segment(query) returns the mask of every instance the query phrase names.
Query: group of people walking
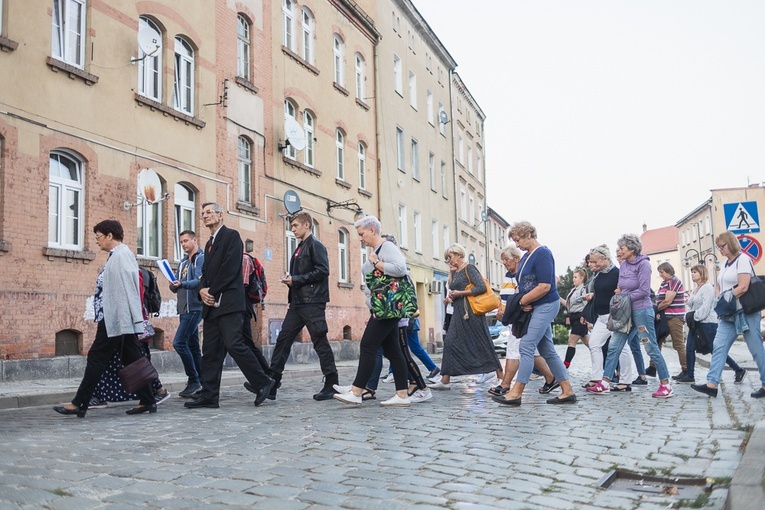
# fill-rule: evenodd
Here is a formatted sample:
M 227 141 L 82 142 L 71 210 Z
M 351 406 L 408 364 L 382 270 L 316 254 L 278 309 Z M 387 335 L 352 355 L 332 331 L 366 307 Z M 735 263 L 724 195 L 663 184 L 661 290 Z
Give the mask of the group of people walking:
M 424 378 L 409 349 L 409 317 L 376 316 L 371 290 L 366 288 L 369 316 L 361 339 L 358 369 L 351 385 L 341 387 L 329 339 L 324 307 L 329 300 L 327 248 L 311 234 L 312 218 L 306 211 L 297 212 L 290 220 L 290 228 L 300 242 L 290 261 L 289 271 L 279 280 L 288 287 L 289 306 L 269 364 L 244 327 L 249 318 L 242 267 L 243 244 L 238 232 L 223 225 L 223 210 L 216 202 L 202 206 L 202 221 L 212 234 L 204 249 L 197 247 L 195 233 L 184 230 L 178 238 L 186 255 L 181 261 L 177 278 L 169 287 L 178 297 L 179 327 L 173 344 L 183 363 L 189 383 L 179 395 L 193 399 L 185 403 L 186 408 L 218 408 L 224 355 L 230 354 L 246 377 L 245 388 L 256 394 L 255 405 L 275 399 L 290 350 L 304 326 L 308 329 L 324 375 L 324 387 L 312 398 L 358 405 L 375 397 L 383 356 L 389 360 L 396 393 L 381 406 L 404 406 L 432 399 L 431 389 L 449 390 L 452 376 L 495 373 L 500 383 L 488 390 L 498 404 L 517 407 L 535 368 L 546 379 L 540 393 L 547 394 L 559 388 L 560 394 L 547 400 L 547 404 L 572 404 L 578 402 L 567 371 L 581 339 L 590 350 L 592 369 L 590 381 L 583 386 L 587 393 L 597 395 L 632 391 L 632 385 L 646 385 L 648 371 L 653 368 L 660 381 L 653 398 L 671 398 L 674 393 L 655 327 L 657 316 L 665 320 L 683 370 L 673 380 L 694 383 L 695 352 L 701 343 L 712 344 L 712 362 L 706 384 L 690 386 L 696 391 L 716 397 L 723 367 L 726 362 L 735 370 L 735 382 L 740 383 L 747 373 L 726 355 L 737 335 L 742 333 L 759 369 L 762 387 L 751 395 L 755 398 L 765 397 L 765 352 L 760 334 L 760 313 L 745 313 L 736 300 L 747 291 L 754 272 L 749 258 L 741 256 L 738 240 L 728 231 L 716 238 L 717 247 L 726 258 L 714 291 L 704 265 L 693 266 L 691 273 L 696 287 L 687 296 L 670 263 L 658 266 L 663 282 L 652 301 L 651 266 L 636 235 L 623 235 L 618 241 L 617 268 L 605 244 L 591 249 L 585 260 L 591 275 L 581 268 L 574 272 L 574 287 L 564 298 L 558 294 L 553 253 L 538 241 L 536 227 L 522 220 L 509 228 L 510 244 L 502 251 L 501 260 L 507 271 L 501 287 L 499 316 L 511 329 L 503 371 L 491 340 L 485 315 L 474 313 L 467 298 L 487 292 L 482 274 L 466 260 L 466 249 L 457 243 L 447 247 L 443 256 L 450 271 L 445 305 L 449 310 L 441 369 L 427 357 L 428 376 Z M 85 374 L 72 403 L 54 408 L 57 412 L 84 417 L 100 378 L 113 356 L 127 365 L 144 356 L 136 337 L 145 327 L 140 298 L 138 265 L 129 248 L 123 244 L 123 230 L 118 221 L 104 220 L 93 228 L 98 246 L 110 255 L 97 277 L 94 304 L 97 334 L 88 354 Z M 370 251 L 361 269 L 364 275 L 388 276 L 397 282 L 408 277 L 407 260 L 390 235 L 383 234 L 379 219 L 369 215 L 355 222 L 357 234 Z M 562 305 L 568 310 L 571 329 L 565 361 L 555 351 L 551 325 Z M 158 403 L 150 383 L 136 393 L 139 401 L 127 414 L 156 413 Z M 716 293 L 728 306 L 728 312 L 719 316 Z M 198 326 L 204 320 L 204 341 L 200 350 Z M 651 360 L 648 368 L 644 367 L 641 344 Z M 683 337 L 683 325 L 687 320 L 690 332 L 686 343 Z

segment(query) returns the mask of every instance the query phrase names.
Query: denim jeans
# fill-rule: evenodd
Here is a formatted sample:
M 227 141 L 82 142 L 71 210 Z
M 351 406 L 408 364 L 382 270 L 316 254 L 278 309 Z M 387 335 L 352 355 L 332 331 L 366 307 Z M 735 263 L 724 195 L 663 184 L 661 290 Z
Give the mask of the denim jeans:
M 173 346 L 180 357 L 184 367 L 188 380 L 188 384 L 196 385 L 200 383 L 201 364 L 201 355 L 199 335 L 199 326 L 201 319 L 201 311 L 192 311 L 180 314 L 180 322 L 173 341 Z
M 720 320 L 714 342 L 710 368 L 706 380 L 716 386 L 719 385 L 726 358 L 733 343 L 737 337 L 735 324 L 731 321 Z M 763 345 L 763 338 L 760 331 L 760 325 L 761 317 L 759 311 L 744 316 L 749 329 L 743 334 L 745 342 L 757 365 L 759 372 L 761 385 L 765 386 L 765 349 Z
M 694 377 L 694 372 L 696 356 L 696 344 L 697 336 L 692 332 L 690 330 L 687 336 L 686 351 L 687 368 L 686 372 L 689 377 Z M 714 340 L 718 327 L 718 323 L 701 323 L 697 326 L 702 328 L 706 337 Z M 729 356 L 726 357 L 726 362 L 734 371 L 739 372 L 741 371 L 741 367 Z
M 646 374 L 645 365 L 642 352 L 638 338 L 636 329 L 630 332 L 630 335 L 628 339 L 628 344 L 631 350 L 634 362 L 635 369 L 639 377 L 640 376 L 645 376 Z
M 424 364 L 428 371 L 434 370 L 437 366 L 432 360 L 425 349 L 421 345 L 417 331 L 413 330 L 408 332 L 407 336 L 408 346 L 411 353 L 415 356 Z
M 657 342 L 655 334 L 654 321 L 655 317 L 653 307 L 639 310 L 632 310 L 632 326 L 629 333 L 613 332 L 610 342 L 609 352 L 621 353 L 630 336 L 636 332 L 638 340 L 644 347 L 647 353 L 653 362 L 657 370 L 657 374 L 660 380 L 665 380 L 669 379 L 669 374 L 668 369 Z M 618 360 L 618 355 L 611 356 L 609 354 L 604 371 L 605 374 L 613 374 Z
M 569 377 L 565 367 L 554 347 L 551 324 L 558 312 L 560 304 L 557 300 L 555 302 L 537 305 L 533 308 L 527 332 L 520 340 L 520 362 L 516 381 L 527 385 L 534 366 L 535 349 L 545 359 L 553 375 L 558 382 L 566 381 Z

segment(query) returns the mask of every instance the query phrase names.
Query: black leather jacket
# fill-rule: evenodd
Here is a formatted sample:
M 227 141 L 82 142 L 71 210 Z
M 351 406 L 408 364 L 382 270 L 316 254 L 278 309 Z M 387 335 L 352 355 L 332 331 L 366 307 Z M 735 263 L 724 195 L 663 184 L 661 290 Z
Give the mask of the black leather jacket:
M 324 245 L 310 234 L 305 240 L 301 242 L 291 262 L 291 271 L 292 283 L 288 295 L 288 301 L 292 304 L 323 304 L 329 302 L 329 286 L 328 282 L 329 272 L 329 265 L 327 251 Z

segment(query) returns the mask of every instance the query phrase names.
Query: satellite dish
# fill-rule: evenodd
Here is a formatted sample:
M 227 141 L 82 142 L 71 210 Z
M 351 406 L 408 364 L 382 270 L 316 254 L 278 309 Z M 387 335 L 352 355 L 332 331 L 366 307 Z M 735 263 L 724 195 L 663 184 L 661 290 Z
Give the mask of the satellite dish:
M 142 195 L 147 203 L 152 204 L 159 201 L 162 197 L 161 188 L 161 181 L 155 171 L 151 169 L 144 169 L 139 173 L 138 180 L 138 189 L 139 195 Z
M 161 37 L 154 29 L 149 26 L 145 26 L 139 30 L 137 38 L 138 38 L 138 44 L 144 54 L 148 56 L 154 56 L 160 49 L 162 44 Z
M 283 200 L 286 209 L 290 215 L 294 214 L 301 209 L 301 203 L 298 195 L 295 191 L 291 190 L 287 190 L 284 195 Z
M 447 114 L 444 110 L 441 110 L 439 113 L 439 120 L 442 124 L 446 124 L 449 122 L 449 118 Z
M 298 122 L 293 117 L 285 117 L 285 138 L 294 149 L 299 151 L 304 149 L 307 145 L 307 141 L 305 136 L 305 132 Z

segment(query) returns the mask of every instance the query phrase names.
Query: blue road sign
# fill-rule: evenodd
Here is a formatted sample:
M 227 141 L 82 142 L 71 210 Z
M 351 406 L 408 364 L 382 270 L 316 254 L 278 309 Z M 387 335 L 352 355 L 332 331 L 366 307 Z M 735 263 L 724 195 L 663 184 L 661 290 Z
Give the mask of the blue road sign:
M 759 218 L 757 204 L 756 200 L 746 202 L 736 202 L 723 204 L 724 210 L 726 230 L 736 234 L 747 234 L 760 232 Z

